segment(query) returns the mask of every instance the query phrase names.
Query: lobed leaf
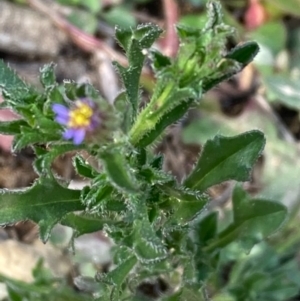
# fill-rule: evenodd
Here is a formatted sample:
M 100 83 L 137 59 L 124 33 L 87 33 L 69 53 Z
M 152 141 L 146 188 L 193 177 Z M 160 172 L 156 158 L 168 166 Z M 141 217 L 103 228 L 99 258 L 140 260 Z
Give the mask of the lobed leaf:
M 116 37 L 121 46 L 123 47 L 126 52 L 126 55 L 128 59 L 129 67 L 124 67 L 116 62 L 114 63 L 121 76 L 124 86 L 125 86 L 127 98 L 132 107 L 132 114 L 131 123 L 135 118 L 137 113 L 139 101 L 139 82 L 142 69 L 145 57 L 144 51 L 151 47 L 155 40 L 158 38 L 162 31 L 157 25 L 147 24 L 138 26 L 136 30 L 120 29 L 118 26 L 116 29 Z
M 56 64 L 51 63 L 46 65 L 41 68 L 40 73 L 40 80 L 44 87 L 47 88 L 56 85 L 56 78 L 54 69 L 55 65 Z
M 223 247 L 234 241 L 238 241 L 241 247 L 246 251 L 250 251 L 255 244 L 265 239 L 276 231 L 281 227 L 287 216 L 287 208 L 282 204 L 262 199 L 251 199 L 242 188 L 241 186 L 237 185 L 233 193 L 232 202 L 233 200 L 233 223 L 229 225 L 226 229 L 221 232 L 215 240 L 211 242 L 205 250 L 210 252 Z
M 198 102 L 201 97 L 203 92 L 206 92 L 224 80 L 228 79 L 238 72 L 253 59 L 258 50 L 257 43 L 251 42 L 240 45 L 235 48 L 226 55 L 226 51 L 225 47 L 228 36 L 233 35 L 233 29 L 223 23 L 222 18 L 221 7 L 218 2 L 210 2 L 208 5 L 209 10 L 208 17 L 208 21 L 204 29 L 198 30 L 187 28 L 183 26 L 177 26 L 178 33 L 180 37 L 180 45 L 179 50 L 175 59 L 171 60 L 160 53 L 156 51 L 152 51 L 153 64 L 156 71 L 158 80 L 152 97 L 149 104 L 138 116 L 130 131 L 130 140 L 133 145 L 141 147 L 145 147 L 153 142 L 159 137 L 166 127 L 180 119 L 187 111 L 191 106 Z
M 4 96 L 6 101 L 11 104 L 21 104 L 25 102 L 24 100 L 31 94 L 35 94 L 35 92 L 33 88 L 29 86 L 23 81 L 20 78 L 16 73 L 16 72 L 6 65 L 3 60 L 0 60 L 0 87 Z
M 166 258 L 167 256 L 167 251 L 165 247 L 162 242 L 156 234 L 149 221 L 135 220 L 133 225 L 134 231 L 134 252 L 140 262 L 147 264 L 158 262 Z
M 184 182 L 184 186 L 197 189 L 203 191 L 214 185 L 228 180 L 245 181 L 249 180 L 252 167 L 262 152 L 265 144 L 265 138 L 262 132 L 254 130 L 232 137 L 226 137 L 218 135 L 204 145 L 201 155 L 194 169 Z
M 21 134 L 19 134 L 15 135 L 13 142 L 12 151 L 15 152 L 29 145 L 46 143 L 50 141 L 60 140 L 60 135 L 55 133 L 44 133 L 40 132 L 35 129 L 33 129 L 25 127 L 21 127 Z
M 68 213 L 60 222 L 62 225 L 70 227 L 74 229 L 76 237 L 81 235 L 95 232 L 103 229 L 106 224 L 112 224 L 116 223 L 113 220 L 109 219 L 105 219 L 102 217 L 95 214 L 91 214 L 83 213 L 80 214 Z
M 204 29 L 206 31 L 210 29 L 215 29 L 215 27 L 223 23 L 223 18 L 222 7 L 220 3 L 221 2 L 213 1 L 209 1 L 207 5 L 207 12 L 208 20 L 206 25 Z
M 116 26 L 115 31 L 115 36 L 121 47 L 127 52 L 130 50 L 130 44 L 132 36 L 132 30 L 129 28 L 122 28 L 118 26 Z
M 95 299 L 86 294 L 79 294 L 73 290 L 64 285 L 64 281 L 59 283 L 54 277 L 45 283 L 37 279 L 32 283 L 28 283 L 23 281 L 12 279 L 6 276 L 0 275 L 0 282 L 6 283 L 9 300 L 13 301 L 30 300 L 34 301 L 38 300 L 57 301 L 91 301 Z
M 47 173 L 51 172 L 51 167 L 54 160 L 54 159 L 60 155 L 73 151 L 78 150 L 83 148 L 83 145 L 75 145 L 71 143 L 65 143 L 63 144 L 50 146 L 48 150 L 37 158 L 34 163 L 34 166 L 36 170 L 39 174 Z
M 29 219 L 37 223 L 40 229 L 40 236 L 44 243 L 47 241 L 50 235 L 50 232 L 54 225 L 60 221 L 67 213 L 85 209 L 80 200 L 80 191 L 67 189 L 59 184 L 52 178 L 39 178 L 32 187 L 22 190 L 12 190 L 0 189 L 0 225 L 6 226 L 5 225 Z
M 21 119 L 20 120 L 8 121 L 1 121 L 0 124 L 0 133 L 7 135 L 13 135 L 20 134 L 21 130 L 21 128 L 28 126 L 27 122 Z
M 132 115 L 132 108 L 130 105 L 126 96 L 126 93 L 123 91 L 116 97 L 114 101 L 114 105 L 118 112 L 119 113 L 118 116 L 120 127 L 121 128 L 123 132 L 127 134 L 130 129 L 132 121 L 131 119 Z

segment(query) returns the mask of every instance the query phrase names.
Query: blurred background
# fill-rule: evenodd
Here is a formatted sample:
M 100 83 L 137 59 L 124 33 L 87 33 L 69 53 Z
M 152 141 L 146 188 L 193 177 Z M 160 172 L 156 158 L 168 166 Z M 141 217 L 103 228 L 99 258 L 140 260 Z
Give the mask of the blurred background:
M 179 181 L 189 172 L 205 141 L 217 134 L 234 135 L 254 128 L 262 130 L 266 134 L 267 144 L 263 155 L 255 166 L 251 182 L 245 183 L 244 187 L 249 193 L 283 203 L 289 208 L 290 217 L 281 231 L 267 241 L 256 246 L 249 254 L 244 254 L 233 243 L 222 253 L 218 274 L 211 277 L 208 291 L 213 301 L 285 301 L 300 300 L 300 232 L 299 228 L 300 182 L 300 0 L 223 0 L 224 22 L 236 28 L 236 37 L 228 41 L 228 49 L 246 40 L 256 40 L 260 46 L 260 51 L 254 62 L 233 78 L 206 94 L 198 107 L 190 111 L 180 124 L 170 128 L 155 151 L 165 153 L 165 168 L 173 173 Z M 200 29 L 205 21 L 206 0 L 28 0 L 6 1 L 0 0 L 0 58 L 6 62 L 26 81 L 41 89 L 38 77 L 39 69 L 45 64 L 52 62 L 57 64 L 56 71 L 57 81 L 70 80 L 92 83 L 111 104 L 122 88 L 119 78 L 111 64 L 112 59 L 126 64 L 126 59 L 113 37 L 115 26 L 133 27 L 141 23 L 156 23 L 166 30 L 154 46 L 165 54 L 175 57 L 178 45 L 174 24 L 178 23 Z M 70 250 L 71 230 L 63 226 L 54 228 L 50 243 L 45 246 L 40 243 L 35 225 L 30 222 L 23 222 L 0 230 L 0 274 L 18 280 L 33 282 L 32 268 L 36 267 L 39 258 L 44 258 L 44 266 L 55 276 L 63 277 L 68 285 L 78 291 L 87 290 L 87 283 L 77 276 L 93 277 L 95 272 L 108 269 L 110 264 L 109 248 L 111 244 L 101 232 L 75 239 L 76 256 Z M 13 137 L 0 136 L 0 188 L 18 188 L 30 186 L 37 176 L 31 166 L 35 156 L 31 149 L 25 149 L 17 154 L 11 154 L 10 147 Z M 230 199 L 234 183 L 227 182 L 208 191 L 212 197 L 211 208 L 219 211 L 224 226 L 229 219 Z M 58 175 L 70 180 L 72 185 L 78 188 L 85 184 L 84 179 L 78 179 L 73 171 L 71 155 L 57 159 L 53 168 Z M 143 102 L 147 103 L 155 81 L 151 68 L 151 61 L 147 61 L 141 80 Z M 0 110 L 0 121 L 19 118 L 7 110 Z M 5 300 L 7 293 L 4 286 L 0 286 L 0 300 Z M 152 286 L 152 291 L 159 288 Z

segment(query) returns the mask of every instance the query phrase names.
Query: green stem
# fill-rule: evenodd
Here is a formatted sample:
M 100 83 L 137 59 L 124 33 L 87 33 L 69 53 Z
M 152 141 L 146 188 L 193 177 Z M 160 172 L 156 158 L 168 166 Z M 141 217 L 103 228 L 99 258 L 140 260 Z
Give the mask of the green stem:
M 163 90 L 161 94 L 150 101 L 149 105 L 138 115 L 136 121 L 131 129 L 129 134 L 130 136 L 130 141 L 132 145 L 137 145 L 141 138 L 145 136 L 149 132 L 154 129 L 157 123 L 163 115 L 165 110 L 168 105 L 168 100 L 174 91 L 175 87 L 175 83 L 173 82 L 167 85 Z

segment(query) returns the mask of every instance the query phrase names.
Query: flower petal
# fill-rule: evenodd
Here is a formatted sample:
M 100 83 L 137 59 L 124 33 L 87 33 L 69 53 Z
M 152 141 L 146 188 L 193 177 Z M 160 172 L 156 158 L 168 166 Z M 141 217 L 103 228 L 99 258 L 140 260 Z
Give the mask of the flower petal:
M 67 140 L 68 140 L 74 137 L 75 135 L 76 129 L 70 128 L 68 130 L 67 128 L 63 134 L 63 138 Z
M 73 141 L 74 144 L 77 145 L 81 144 L 83 141 L 85 137 L 86 131 L 85 129 L 82 128 L 74 130 Z
M 96 117 L 98 116 L 93 116 L 93 118 L 91 120 L 90 124 L 87 128 L 88 131 L 92 131 L 96 129 L 101 123 L 99 118 Z
M 67 116 L 68 117 L 62 116 L 59 116 L 55 117 L 55 122 L 56 120 L 59 124 L 63 125 L 67 125 L 69 121 L 69 117 Z
M 70 110 L 66 106 L 59 104 L 53 104 L 52 107 L 52 109 L 58 116 L 63 117 L 67 117 L 69 116 L 69 112 Z
M 95 103 L 95 102 L 88 98 L 82 98 L 81 97 L 80 102 L 87 104 L 90 108 L 94 109 L 96 104 Z

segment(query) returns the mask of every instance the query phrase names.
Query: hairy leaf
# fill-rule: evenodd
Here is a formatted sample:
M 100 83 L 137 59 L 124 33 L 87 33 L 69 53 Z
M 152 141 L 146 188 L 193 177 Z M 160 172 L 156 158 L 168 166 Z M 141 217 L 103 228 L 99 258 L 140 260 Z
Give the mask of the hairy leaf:
M 185 300 L 194 301 L 205 301 L 205 299 L 202 292 L 201 291 L 198 286 L 190 286 L 186 285 L 185 287 L 181 289 L 181 292 L 178 299 L 174 299 L 180 301 L 187 301 Z
M 103 161 L 107 174 L 110 179 L 114 185 L 121 189 L 125 191 L 132 192 L 136 192 L 138 188 L 137 182 L 134 178 L 126 161 L 123 154 L 116 149 L 114 150 L 110 150 L 101 151 L 100 157 Z
M 249 251 L 256 244 L 269 236 L 279 229 L 285 220 L 287 215 L 287 208 L 282 204 L 267 200 L 261 199 L 251 199 L 243 189 L 241 186 L 237 185 L 234 191 L 232 201 L 233 199 L 233 223 L 229 225 L 226 229 L 221 232 L 215 240 L 210 243 L 206 249 L 206 251 L 211 251 L 225 246 L 234 241 L 239 241 L 241 246 L 245 251 Z
M 89 233 L 92 233 L 101 230 L 103 230 L 103 227 L 108 224 L 108 225 L 112 224 L 116 224 L 118 223 L 110 219 L 106 219 L 102 217 L 95 214 L 90 214 L 82 213 L 80 214 L 68 213 L 61 221 L 60 223 L 65 226 L 72 227 L 75 231 L 75 235 L 78 236 Z
M 176 87 L 176 83 L 172 82 L 166 83 L 160 83 L 165 86 L 162 90 L 158 88 L 160 92 L 154 94 L 149 104 L 139 115 L 130 132 L 130 140 L 133 145 L 141 147 L 144 147 L 151 143 L 160 135 L 166 127 L 174 122 L 184 115 L 195 99 L 196 95 L 192 89 L 188 88 L 179 89 Z
M 165 247 L 159 238 L 156 234 L 150 223 L 147 221 L 136 220 L 134 223 L 134 252 L 141 263 L 148 264 L 158 262 L 166 258 L 167 252 Z
M 139 81 L 145 57 L 144 51 L 151 47 L 155 40 L 158 38 L 162 31 L 158 26 L 149 24 L 138 26 L 136 30 L 120 29 L 118 26 L 116 29 L 116 37 L 122 47 L 125 49 L 129 64 L 129 67 L 124 67 L 119 64 L 115 62 L 115 65 L 119 72 L 122 78 L 124 85 L 126 89 L 127 98 L 132 107 L 132 114 L 131 123 L 135 118 L 137 113 L 139 101 Z
M 44 133 L 40 132 L 35 129 L 33 129 L 22 127 L 21 130 L 21 134 L 19 134 L 15 135 L 12 148 L 13 152 L 14 152 L 23 148 L 29 145 L 35 144 L 38 143 L 38 144 L 45 143 L 52 141 L 58 140 L 60 139 L 60 135 L 55 133 Z
M 15 121 L 0 122 L 0 133 L 7 135 L 11 135 L 20 134 L 21 130 L 21 128 L 28 126 L 27 122 L 23 120 L 13 120 Z
M 29 94 L 34 93 L 35 93 L 32 87 L 28 86 L 25 82 L 21 80 L 17 74 L 1 60 L 0 61 L 0 87 L 5 98 L 10 104 L 22 104 Z
M 227 52 L 226 58 L 232 59 L 242 64 L 246 65 L 250 63 L 254 58 L 257 54 L 259 50 L 259 46 L 256 42 L 250 41 L 251 42 L 246 42 L 233 48 L 228 54 Z
M 41 82 L 45 88 L 50 87 L 56 84 L 56 78 L 54 69 L 55 65 L 56 64 L 51 63 L 46 65 L 39 71 L 41 72 L 40 79 Z
M 86 294 L 79 294 L 65 285 L 63 281 L 59 282 L 54 279 L 50 282 L 46 283 L 41 282 L 41 283 L 37 280 L 33 283 L 29 283 L 9 278 L 1 275 L 0 277 L 0 281 L 6 284 L 9 297 L 9 300 L 13 301 L 30 300 L 34 301 L 36 300 L 59 301 L 91 301 L 95 299 Z
M 125 280 L 128 275 L 137 263 L 137 259 L 136 257 L 131 255 L 131 256 L 122 262 L 116 267 L 111 271 L 105 274 L 103 273 L 97 275 L 97 279 L 98 281 L 111 284 L 117 287 L 120 287 Z
M 212 212 L 206 216 L 198 222 L 194 224 L 193 225 L 191 229 L 191 233 L 193 241 L 197 244 L 203 246 L 208 244 L 208 242 L 216 237 L 217 233 L 218 216 L 217 212 Z
M 231 180 L 244 181 L 249 180 L 251 169 L 258 158 L 261 154 L 265 144 L 265 138 L 262 132 L 255 130 L 238 135 L 234 137 L 226 137 L 218 135 L 204 145 L 201 155 L 194 169 L 184 182 L 185 187 L 194 188 L 203 191 L 212 186 L 227 180 Z
M 43 241 L 46 242 L 54 225 L 60 221 L 67 213 L 75 211 L 84 210 L 84 207 L 79 199 L 80 195 L 80 191 L 67 189 L 59 184 L 52 178 L 40 178 L 32 187 L 20 190 L 10 190 L 2 189 L 0 192 L 0 225 L 5 225 L 29 219 L 37 223 L 40 229 L 40 236 Z
M 83 148 L 83 145 L 75 145 L 71 143 L 62 143 L 64 144 L 56 145 L 52 145 L 50 149 L 48 149 L 46 153 L 43 154 L 36 159 L 34 163 L 36 170 L 39 174 L 42 174 L 46 172 L 50 172 L 52 163 L 53 163 L 54 159 L 60 155 Z
M 77 155 L 74 159 L 73 162 L 74 165 L 76 170 L 79 175 L 84 177 L 93 179 L 96 175 L 96 172 L 91 165 L 87 162 L 82 157 Z
M 209 200 L 208 195 L 202 194 L 197 191 L 187 190 L 181 187 L 175 187 L 169 183 L 158 186 L 160 190 L 164 192 L 169 199 L 169 203 L 172 208 L 174 212 L 170 221 L 177 224 L 183 224 L 187 223 L 195 218 L 205 207 Z

